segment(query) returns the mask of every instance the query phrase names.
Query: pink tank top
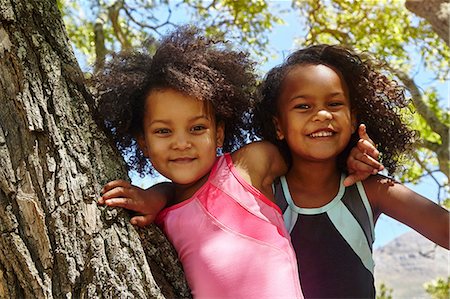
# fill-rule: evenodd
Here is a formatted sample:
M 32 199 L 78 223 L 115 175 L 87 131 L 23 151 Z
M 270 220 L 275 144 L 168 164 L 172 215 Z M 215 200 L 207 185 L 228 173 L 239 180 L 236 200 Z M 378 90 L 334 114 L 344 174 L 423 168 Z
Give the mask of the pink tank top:
M 189 199 L 163 210 L 156 219 L 177 251 L 185 272 L 188 283 L 195 298 L 303 298 L 300 285 L 295 254 L 290 242 L 290 236 L 285 228 L 280 209 L 259 191 L 241 178 L 235 169 L 229 153 L 217 159 L 206 183 Z

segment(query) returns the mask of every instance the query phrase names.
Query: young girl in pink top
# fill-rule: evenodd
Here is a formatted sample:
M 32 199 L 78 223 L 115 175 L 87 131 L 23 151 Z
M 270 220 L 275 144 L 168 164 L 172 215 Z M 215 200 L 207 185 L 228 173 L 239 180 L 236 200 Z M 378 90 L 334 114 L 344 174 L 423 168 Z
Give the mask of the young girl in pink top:
M 231 154 L 227 153 L 220 157 L 216 157 L 217 147 L 228 151 L 245 140 L 246 114 L 251 106 L 253 89 L 256 84 L 252 64 L 245 54 L 227 49 L 227 45 L 202 38 L 193 28 L 182 28 L 162 39 L 154 56 L 143 53 L 125 53 L 111 61 L 97 77 L 100 92 L 99 103 L 101 117 L 118 147 L 131 156 L 132 166 L 142 172 L 148 167 L 146 157 L 150 160 L 153 168 L 173 182 L 175 202 L 160 214 L 158 222 L 177 251 L 185 272 L 188 283 L 195 298 L 303 298 L 300 286 L 295 255 L 279 209 L 273 202 L 271 184 L 274 178 L 286 171 L 276 148 L 268 143 L 256 142 Z
M 255 80 L 252 65 L 246 54 L 229 50 L 224 43 L 216 42 L 200 37 L 194 29 L 181 28 L 162 40 L 154 56 L 143 53 L 125 54 L 110 62 L 98 77 L 100 94 L 99 103 L 102 118 L 118 148 L 131 157 L 131 166 L 143 173 L 148 166 L 146 157 L 150 160 L 153 168 L 172 181 L 175 201 L 159 214 L 157 221 L 177 251 L 194 298 L 302 298 L 295 255 L 279 209 L 273 202 L 272 181 L 287 171 L 286 164 L 275 146 L 266 142 L 254 142 L 231 153 L 227 152 L 245 142 L 248 128 L 247 115 L 252 105 Z M 129 208 L 144 214 L 144 221 L 150 222 L 154 216 L 150 211 L 159 211 L 162 206 L 157 200 L 141 201 L 135 199 L 144 197 L 137 188 L 133 188 L 122 181 L 116 181 L 105 186 L 105 193 L 98 203 Z M 119 201 L 113 198 L 127 193 L 126 188 L 133 190 L 132 201 L 123 196 Z M 226 153 L 216 158 L 216 148 L 223 148 Z

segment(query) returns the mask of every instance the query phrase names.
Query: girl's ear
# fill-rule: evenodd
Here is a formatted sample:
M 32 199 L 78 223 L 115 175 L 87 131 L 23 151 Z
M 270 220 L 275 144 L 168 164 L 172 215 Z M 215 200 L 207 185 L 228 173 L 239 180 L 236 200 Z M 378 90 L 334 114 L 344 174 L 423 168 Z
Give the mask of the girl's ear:
M 142 152 L 143 152 L 144 156 L 148 158 L 148 151 L 147 146 L 146 144 L 144 135 L 141 133 L 139 133 L 137 137 L 136 135 L 136 138 L 138 145 Z
M 223 146 L 224 138 L 224 133 L 225 129 L 224 124 L 221 120 L 216 126 L 216 147 L 221 147 Z
M 272 119 L 273 123 L 274 127 L 275 126 L 277 138 L 279 140 L 283 140 L 285 137 L 280 125 L 279 122 L 278 118 L 274 116 Z

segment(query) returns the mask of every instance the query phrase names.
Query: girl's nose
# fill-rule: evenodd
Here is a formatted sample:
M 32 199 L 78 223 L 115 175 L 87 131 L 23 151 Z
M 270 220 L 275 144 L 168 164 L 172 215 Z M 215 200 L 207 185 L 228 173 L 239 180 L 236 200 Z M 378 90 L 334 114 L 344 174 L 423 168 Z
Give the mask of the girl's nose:
M 184 134 L 176 135 L 173 143 L 173 148 L 179 150 L 183 150 L 190 149 L 192 146 L 190 139 Z
M 316 121 L 323 121 L 330 120 L 332 119 L 332 115 L 328 110 L 322 109 L 315 114 L 313 120 Z

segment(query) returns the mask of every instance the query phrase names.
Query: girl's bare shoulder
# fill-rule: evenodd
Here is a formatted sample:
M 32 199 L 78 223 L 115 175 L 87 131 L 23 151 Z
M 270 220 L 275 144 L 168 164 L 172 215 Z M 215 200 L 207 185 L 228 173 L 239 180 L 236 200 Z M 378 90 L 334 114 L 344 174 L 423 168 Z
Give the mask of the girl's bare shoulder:
M 365 192 L 375 214 L 383 213 L 384 202 L 389 201 L 390 196 L 397 192 L 396 188 L 400 187 L 401 189 L 401 184 L 397 181 L 390 177 L 380 174 L 370 176 L 362 182 Z
M 275 162 L 280 162 L 281 155 L 275 145 L 272 144 L 266 141 L 257 141 L 248 144 L 239 149 L 231 154 L 233 162 L 237 165 L 241 165 L 247 168 L 261 168 L 269 167 L 272 161 Z
M 270 185 L 275 178 L 283 174 L 287 171 L 287 166 L 275 145 L 265 141 L 257 141 L 249 144 L 232 153 L 231 156 L 235 167 L 246 180 L 258 189 L 265 188 L 266 185 Z
M 371 175 L 366 179 L 362 182 L 367 194 L 367 192 L 376 194 L 378 193 L 387 191 L 388 189 L 400 184 L 402 184 L 401 183 L 390 177 L 381 174 L 377 174 L 375 175 Z

